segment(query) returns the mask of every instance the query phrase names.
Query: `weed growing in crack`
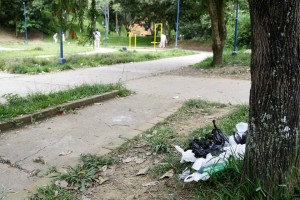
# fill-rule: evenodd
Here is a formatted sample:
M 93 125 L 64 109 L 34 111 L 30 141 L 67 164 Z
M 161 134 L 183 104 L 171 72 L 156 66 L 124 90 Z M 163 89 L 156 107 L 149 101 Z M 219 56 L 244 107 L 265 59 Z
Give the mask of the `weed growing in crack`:
M 86 189 L 86 184 L 93 181 L 94 180 L 93 178 L 96 171 L 96 169 L 94 168 L 87 168 L 83 165 L 82 164 L 74 167 L 70 167 L 70 168 L 67 173 L 58 175 L 57 178 L 59 180 L 64 180 L 68 182 L 71 186 L 80 187 L 82 192 L 84 192 Z
M 56 184 L 52 184 L 45 187 L 39 188 L 38 187 L 37 193 L 33 195 L 33 196 L 28 199 L 33 200 L 64 200 L 71 199 L 69 200 L 77 199 L 76 196 L 77 196 L 76 192 L 69 190 L 67 190 L 55 185 Z

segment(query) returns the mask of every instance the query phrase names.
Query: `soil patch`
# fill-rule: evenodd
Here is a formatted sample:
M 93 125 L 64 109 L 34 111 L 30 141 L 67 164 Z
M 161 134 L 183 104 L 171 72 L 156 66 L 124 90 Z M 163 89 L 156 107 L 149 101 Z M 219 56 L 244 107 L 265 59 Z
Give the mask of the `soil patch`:
M 119 154 L 118 156 L 120 160 L 119 164 L 109 169 L 109 172 L 106 177 L 108 181 L 97 187 L 89 190 L 90 199 L 104 200 L 135 199 L 147 200 L 150 199 L 195 199 L 193 192 L 189 192 L 185 189 L 190 185 L 182 182 L 178 183 L 177 174 L 170 178 L 164 178 L 154 177 L 150 170 L 158 166 L 162 167 L 166 164 L 164 159 L 166 155 L 152 153 L 150 147 L 142 140 L 141 140 L 131 148 L 124 152 Z M 224 108 L 216 107 L 211 107 L 208 114 L 207 110 L 195 109 L 187 113 L 181 113 L 180 115 L 176 115 L 164 122 L 166 124 L 174 130 L 178 137 L 185 137 L 194 129 L 199 128 L 211 123 L 212 119 L 217 119 L 231 111 L 232 107 L 228 106 Z M 180 162 L 180 156 L 178 153 L 178 158 L 174 158 Z
M 224 78 L 231 79 L 250 80 L 251 78 L 250 71 L 250 67 L 248 66 L 228 66 L 219 68 L 203 69 L 198 69 L 191 66 L 190 66 L 164 73 L 164 75 L 187 76 L 195 77 L 212 78 Z

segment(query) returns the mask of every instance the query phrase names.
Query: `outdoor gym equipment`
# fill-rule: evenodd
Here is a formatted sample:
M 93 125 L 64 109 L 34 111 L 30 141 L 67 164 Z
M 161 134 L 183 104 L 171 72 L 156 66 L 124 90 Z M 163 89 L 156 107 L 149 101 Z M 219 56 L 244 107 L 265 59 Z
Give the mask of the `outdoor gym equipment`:
M 132 44 L 132 32 L 128 32 L 129 42 L 129 48 L 131 48 Z M 136 48 L 137 44 L 137 34 L 134 34 L 134 48 Z
M 156 41 L 157 33 L 157 27 L 161 26 L 160 27 L 160 36 L 161 36 L 163 31 L 163 27 L 162 23 L 155 23 L 154 28 L 154 41 L 150 43 L 153 43 L 154 47 L 154 50 L 156 48 L 156 44 L 159 43 L 161 43 Z

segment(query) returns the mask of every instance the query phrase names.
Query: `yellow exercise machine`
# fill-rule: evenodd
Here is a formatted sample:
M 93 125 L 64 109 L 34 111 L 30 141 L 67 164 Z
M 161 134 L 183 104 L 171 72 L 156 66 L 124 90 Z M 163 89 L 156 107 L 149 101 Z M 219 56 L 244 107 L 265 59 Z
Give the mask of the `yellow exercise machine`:
M 162 35 L 163 29 L 163 24 L 161 23 L 155 23 L 154 26 L 154 41 L 150 43 L 153 43 L 154 44 L 154 48 L 156 48 L 156 44 L 159 43 L 161 43 L 156 41 L 157 35 L 157 27 L 161 26 L 160 27 L 160 37 Z
M 128 32 L 129 42 L 129 48 L 131 48 L 132 44 L 132 38 L 131 40 L 132 36 L 132 32 Z M 136 48 L 137 42 L 137 34 L 134 34 L 134 48 Z

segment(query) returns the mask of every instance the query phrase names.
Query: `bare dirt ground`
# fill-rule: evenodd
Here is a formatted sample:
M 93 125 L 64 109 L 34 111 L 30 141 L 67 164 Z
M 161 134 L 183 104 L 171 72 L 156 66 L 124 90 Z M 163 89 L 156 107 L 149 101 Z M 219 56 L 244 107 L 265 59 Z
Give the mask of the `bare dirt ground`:
M 186 67 L 176 70 L 164 73 L 166 75 L 191 76 L 191 77 L 220 78 L 236 79 L 245 80 L 249 80 L 251 79 L 250 74 L 250 67 L 248 66 L 227 66 L 225 67 L 220 68 L 204 69 L 197 69 L 193 67 Z
M 89 195 L 88 198 L 92 199 L 103 200 L 139 199 L 143 200 L 154 199 L 195 199 L 194 194 L 185 189 L 192 185 L 190 184 L 178 183 L 176 176 L 179 174 L 174 174 L 173 177 L 167 178 L 153 177 L 153 173 L 149 172 L 155 167 L 164 165 L 165 163 L 163 154 L 152 154 L 149 146 L 142 140 L 130 148 L 130 149 L 118 155 L 120 162 L 115 166 L 107 170 L 107 173 L 103 176 L 108 181 L 88 191 Z M 194 114 L 188 114 L 173 118 L 166 123 L 176 132 L 178 137 L 186 137 L 193 130 L 204 126 L 210 123 L 212 119 L 217 119 L 226 114 L 233 108 L 229 106 L 224 108 L 212 108 L 210 114 L 199 111 L 191 112 Z M 178 157 L 178 164 L 180 160 Z M 139 176 L 138 174 L 142 172 Z

